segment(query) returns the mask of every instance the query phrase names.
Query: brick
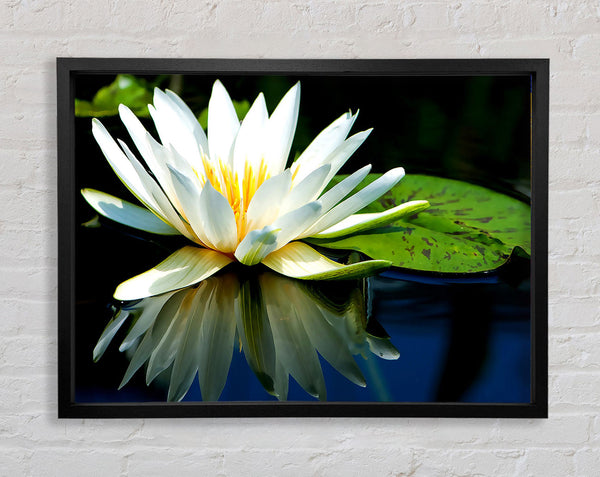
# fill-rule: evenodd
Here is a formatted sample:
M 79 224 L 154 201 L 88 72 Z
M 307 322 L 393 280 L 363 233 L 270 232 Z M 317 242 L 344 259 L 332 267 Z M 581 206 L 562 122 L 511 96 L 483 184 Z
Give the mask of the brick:
M 517 475 L 526 475 L 530 476 L 547 475 L 574 475 L 575 466 L 574 464 L 573 451 L 569 450 L 535 449 L 530 449 L 526 454 L 523 464 L 518 470 Z
M 562 296 L 582 298 L 589 296 L 597 296 L 600 292 L 600 278 L 596 273 L 595 264 L 586 262 L 576 263 L 559 263 L 551 260 L 548 267 L 549 293 L 556 293 Z M 586 317 L 578 317 L 574 316 L 573 318 L 576 322 L 580 319 L 584 320 Z
M 29 449 L 5 447 L 6 448 L 0 448 L 0 461 L 1 465 L 0 470 L 0 475 L 8 477 L 10 476 L 31 475 L 31 470 L 30 461 L 33 454 L 33 450 Z
M 310 4 L 309 9 L 311 21 L 311 26 L 316 28 L 319 31 L 340 33 L 354 30 L 356 23 L 356 7 L 350 2 L 336 1 L 334 2 L 315 2 Z
M 33 300 L 25 298 L 4 297 L 2 301 L 1 309 L 3 318 L 3 332 L 4 336 L 12 336 L 21 334 L 42 335 L 54 334 L 56 327 L 56 320 L 54 316 L 57 308 L 56 300 Z
M 600 389 L 600 373 L 595 372 L 585 373 L 581 372 L 575 373 L 571 371 L 570 372 L 553 375 L 550 376 L 549 384 L 549 388 L 554 404 L 569 405 L 564 408 L 574 408 L 575 406 L 584 405 L 593 408 L 597 408 L 600 404 L 598 389 Z
M 518 450 L 495 450 L 491 449 L 481 450 L 456 450 L 438 451 L 427 449 L 418 449 L 416 453 L 416 471 L 414 475 L 455 475 L 459 476 L 476 475 L 504 476 L 509 477 L 517 475 L 516 470 L 526 451 L 522 449 Z
M 37 375 L 50 373 L 54 370 L 57 362 L 56 341 L 55 336 L 17 336 L 3 339 L 0 343 L 0 375 L 17 376 L 25 374 Z
M 414 22 L 411 22 L 410 28 L 420 32 L 435 31 L 445 31 L 447 36 L 448 29 L 453 29 L 451 18 L 451 14 L 454 14 L 455 9 L 452 5 L 445 2 L 428 2 L 426 3 L 419 3 L 411 5 L 408 10 L 410 15 L 414 16 Z
M 23 227 L 24 229 L 43 228 L 48 228 L 55 219 L 56 201 L 56 192 L 53 190 L 43 189 L 37 190 L 25 186 L 17 188 L 11 187 L 7 189 L 0 188 L 0 200 L 11 205 L 0 211 L 0 218 L 3 223 L 3 228 L 13 229 Z
M 600 78 L 600 71 L 559 71 L 551 74 L 551 92 L 553 105 L 574 105 L 582 107 L 587 112 L 594 112 L 600 103 L 600 97 L 598 96 L 597 85 Z
M 22 114 L 24 120 L 38 127 L 43 127 L 48 126 L 41 120 L 40 113 L 44 109 L 39 106 L 46 105 L 52 105 L 56 104 L 56 74 L 53 65 L 49 68 L 39 69 L 24 69 L 18 72 L 15 76 L 15 82 L 10 92 L 21 105 L 18 109 L 18 114 Z M 54 121 L 52 121 L 52 131 L 55 132 Z M 32 105 L 32 108 L 27 108 L 28 105 Z
M 552 257 L 563 257 L 566 255 L 579 255 L 583 254 L 584 244 L 584 233 L 579 226 L 583 221 L 576 219 L 562 221 L 559 226 L 551 226 L 549 229 L 548 239 L 549 255 Z
M 0 408 L 5 415 L 13 415 L 17 413 L 30 413 L 41 412 L 47 409 L 47 393 L 42 390 L 39 382 L 39 378 L 7 376 L 0 375 Z M 56 405 L 56 400 L 52 404 Z
M 118 51 L 121 57 L 172 57 L 193 56 L 182 50 L 179 37 L 164 37 L 159 31 L 155 36 L 153 42 L 149 42 L 137 35 L 129 33 L 126 35 L 113 35 L 100 38 L 93 36 L 74 37 L 69 39 L 65 46 L 65 56 L 84 57 L 88 56 L 90 57 L 97 56 L 97 51 Z M 198 36 L 194 40 L 198 42 Z
M 579 190 L 563 191 L 549 194 L 549 212 L 553 218 L 568 219 L 589 219 L 597 215 L 599 207 L 599 203 L 598 196 L 600 191 L 596 191 L 592 188 L 583 188 Z
M 561 416 L 553 414 L 549 420 L 514 421 L 508 420 L 501 420 L 491 439 L 496 446 L 508 448 L 518 448 L 550 445 L 566 447 L 584 443 L 589 439 L 589 432 L 590 416 Z M 552 399 L 557 399 L 551 386 Z
M 599 151 L 595 148 L 584 145 L 562 145 L 553 147 L 550 152 L 549 164 L 550 168 L 550 185 L 554 191 L 567 185 L 573 188 L 580 189 L 587 184 L 600 182 L 600 163 L 596 159 Z
M 147 445 L 152 445 L 148 440 L 139 438 L 140 432 L 144 424 L 143 420 L 137 419 L 130 420 L 93 420 L 84 423 L 80 420 L 67 420 L 64 424 L 64 431 L 61 437 L 65 442 L 72 446 L 88 447 L 90 443 L 109 447 L 126 443 L 131 446 L 138 444 Z
M 504 27 L 498 20 L 499 12 L 501 8 L 499 5 L 493 2 L 487 3 L 471 2 L 467 3 L 457 4 L 454 10 L 450 6 L 450 15 L 453 23 L 459 32 L 464 33 L 470 33 L 484 30 L 488 36 L 495 36 L 504 31 Z
M 592 476 L 596 474 L 600 468 L 600 449 L 596 448 L 588 448 L 578 449 L 574 456 L 575 470 L 575 474 L 581 476 Z
M 127 461 L 127 475 L 133 477 L 137 476 L 144 477 L 151 475 L 172 475 L 175 469 L 178 477 L 191 477 L 201 475 L 222 475 L 224 456 L 222 452 L 212 451 L 205 451 L 201 449 L 193 450 L 187 450 L 164 448 L 140 449 L 128 456 Z M 251 470 L 247 467 L 238 469 L 236 473 L 248 475 Z
M 393 468 L 397 475 L 409 475 L 416 468 L 413 449 L 399 449 L 395 447 L 386 448 L 378 445 L 366 446 L 361 445 L 358 453 L 356 447 L 344 449 L 334 449 L 315 451 L 308 464 L 314 469 L 315 475 L 325 476 L 354 475 L 380 475 L 385 473 L 386 469 Z
M 554 328 L 559 327 L 573 329 L 571 328 L 596 326 L 600 324 L 600 309 L 596 298 L 585 296 L 579 298 L 558 299 L 551 297 L 551 302 L 548 309 L 549 317 L 549 327 Z
M 124 457 L 117 452 L 110 452 L 90 449 L 82 450 L 74 450 L 67 447 L 56 449 L 42 449 L 36 450 L 31 458 L 31 469 L 33 475 L 43 475 L 49 477 L 63 477 L 67 475 L 84 475 L 92 477 L 103 477 L 107 475 L 120 475 L 125 464 Z
M 570 332 L 571 333 L 556 335 L 550 337 L 550 343 L 549 362 L 550 366 L 563 367 L 567 367 L 570 369 L 577 368 L 587 370 L 596 370 L 600 369 L 600 348 L 596 345 L 600 340 L 600 333 L 583 333 L 577 334 Z
M 360 29 L 365 31 L 381 33 L 395 32 L 404 26 L 408 26 L 412 23 L 409 19 L 406 25 L 404 20 L 405 14 L 405 10 L 398 5 L 387 5 L 384 3 L 377 3 L 373 4 L 365 4 L 358 7 L 357 14 L 357 22 Z
M 573 114 L 557 113 L 552 116 L 552 121 L 550 122 L 549 133 L 550 141 L 557 143 L 560 142 L 563 146 L 566 143 L 572 143 L 583 142 L 587 135 L 587 116 L 580 114 Z
M 507 28 L 505 31 L 507 35 L 499 38 L 491 38 L 483 37 L 480 39 L 481 45 L 481 54 L 486 57 L 498 57 L 507 58 L 511 57 L 520 58 L 550 58 L 551 72 L 572 70 L 576 65 L 572 55 L 572 48 L 570 36 L 555 36 L 548 38 L 541 35 L 537 36 L 525 35 L 521 34 L 513 28 Z M 521 14 L 516 14 L 513 18 L 513 22 L 521 18 Z M 530 21 L 525 20 L 528 24 L 527 28 L 535 27 Z M 500 11 L 504 11 L 504 7 L 500 6 Z M 522 3 L 518 8 L 526 6 Z M 554 88 L 553 82 L 550 88 Z
M 596 34 L 590 35 L 578 35 L 578 37 L 573 40 L 573 57 L 579 62 L 581 67 L 586 68 L 598 68 L 597 59 L 597 53 L 600 46 L 600 35 Z
M 44 188 L 56 182 L 56 172 L 55 167 L 51 167 L 49 163 L 49 153 L 45 151 L 26 151 L 22 149 L 2 149 L 0 152 L 0 186 L 21 186 L 28 185 L 33 188 Z
M 45 31 L 43 32 L 60 30 L 63 26 L 65 15 L 65 6 L 64 2 L 47 0 L 42 0 L 34 2 L 18 2 L 13 6 L 14 26 L 15 30 L 32 32 Z
M 592 114 L 586 115 L 587 122 L 586 135 L 587 143 L 592 145 L 596 145 L 600 144 L 600 113 L 598 114 Z

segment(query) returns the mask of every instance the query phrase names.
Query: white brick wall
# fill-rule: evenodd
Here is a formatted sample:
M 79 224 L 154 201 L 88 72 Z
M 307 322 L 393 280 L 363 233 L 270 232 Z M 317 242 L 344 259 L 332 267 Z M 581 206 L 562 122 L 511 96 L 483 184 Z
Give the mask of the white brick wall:
M 219 475 L 383 475 L 405 476 L 528 475 L 535 476 L 600 475 L 600 250 L 600 3 L 590 0 L 511 0 L 443 1 L 339 0 L 117 1 L 3 0 L 0 5 L 0 202 L 0 397 L 0 476 Z M 550 198 L 550 416 L 549 420 L 281 419 L 58 421 L 56 417 L 56 217 L 55 56 L 113 56 L 151 57 L 398 58 L 465 57 L 551 57 Z

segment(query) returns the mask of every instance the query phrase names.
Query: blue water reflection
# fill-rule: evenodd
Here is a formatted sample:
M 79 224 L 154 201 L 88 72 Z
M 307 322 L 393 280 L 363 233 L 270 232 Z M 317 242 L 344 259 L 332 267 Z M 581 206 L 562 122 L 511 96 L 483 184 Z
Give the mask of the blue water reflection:
M 495 283 L 457 283 L 376 277 L 360 284 L 362 299 L 357 299 L 358 282 L 331 284 L 296 284 L 290 279 L 271 274 L 261 279 L 262 288 L 277 290 L 277 306 L 286 308 L 285 299 L 295 300 L 294 309 L 303 328 L 319 326 L 314 317 L 316 309 L 318 317 L 324 308 L 355 313 L 351 318 L 338 316 L 345 324 L 317 351 L 326 353 L 338 370 L 319 354 L 318 359 L 322 373 L 322 384 L 312 361 L 300 359 L 300 364 L 291 363 L 289 352 L 285 365 L 295 369 L 287 383 L 287 390 L 279 392 L 279 398 L 294 401 L 314 400 L 319 397 L 332 401 L 360 402 L 381 401 L 404 402 L 483 402 L 513 403 L 530 401 L 530 338 L 529 283 L 526 279 L 519 286 L 509 285 L 500 280 Z M 172 369 L 169 365 L 147 388 L 143 368 L 118 392 L 118 383 L 130 363 L 116 348 L 127 333 L 123 327 L 96 366 L 96 378 L 94 385 L 77 387 L 76 399 L 81 402 L 166 401 Z M 217 367 L 221 375 L 218 394 L 209 394 L 209 398 L 224 401 L 268 401 L 277 399 L 278 392 L 268 385 L 275 374 L 265 381 L 261 373 L 269 366 L 275 371 L 274 362 L 259 369 L 246 352 L 249 336 L 243 337 L 244 327 L 238 316 L 234 340 L 235 317 L 229 316 L 232 328 L 228 334 L 232 345 L 229 366 L 218 357 L 203 353 L 204 371 Z M 398 359 L 381 359 L 366 344 L 366 336 L 375 337 L 401 353 Z M 203 398 L 196 373 L 183 400 L 200 402 Z M 312 365 L 312 381 L 305 379 L 301 387 L 293 377 Z M 290 344 L 275 341 L 279 354 L 286 354 Z M 261 300 L 256 294 L 260 287 L 249 288 L 246 280 L 246 290 L 254 300 Z M 359 370 L 349 371 L 351 354 Z M 367 386 L 356 385 L 361 373 Z M 311 385 L 322 390 L 309 393 Z M 339 341 L 341 335 L 354 342 Z M 226 281 L 230 289 L 233 283 L 230 276 Z M 350 325 L 349 334 L 339 333 Z M 342 354 L 331 359 L 334 350 Z M 210 363 L 211 356 L 222 363 Z M 357 304 L 365 306 L 358 314 Z M 288 291 L 281 295 L 282 284 Z M 267 297 L 273 307 L 274 297 Z M 339 372 L 346 367 L 346 377 Z M 355 377 L 349 380 L 348 372 Z

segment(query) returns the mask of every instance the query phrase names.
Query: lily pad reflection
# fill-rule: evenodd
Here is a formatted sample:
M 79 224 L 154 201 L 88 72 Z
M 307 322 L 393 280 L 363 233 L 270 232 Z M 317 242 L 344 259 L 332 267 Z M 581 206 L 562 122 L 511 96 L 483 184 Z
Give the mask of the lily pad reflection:
M 197 374 L 203 401 L 217 401 L 225 386 L 234 351 L 243 352 L 247 363 L 266 391 L 281 400 L 287 400 L 290 375 L 309 394 L 320 400 L 326 400 L 326 387 L 319 354 L 336 370 L 356 385 L 364 387 L 367 383 L 356 361 L 357 354 L 366 359 L 371 353 L 383 359 L 397 359 L 400 355 L 380 326 L 369 326 L 377 331 L 377 336 L 366 331 L 368 318 L 368 280 L 345 281 L 336 283 L 304 282 L 266 271 L 241 275 L 231 273 L 215 275 L 192 287 L 124 304 L 107 326 L 94 349 L 94 360 L 99 360 L 125 321 L 132 321 L 119 349 L 131 359 L 120 386 L 125 386 L 136 372 L 145 372 L 147 385 L 168 369 L 168 401 L 180 401 L 187 394 Z

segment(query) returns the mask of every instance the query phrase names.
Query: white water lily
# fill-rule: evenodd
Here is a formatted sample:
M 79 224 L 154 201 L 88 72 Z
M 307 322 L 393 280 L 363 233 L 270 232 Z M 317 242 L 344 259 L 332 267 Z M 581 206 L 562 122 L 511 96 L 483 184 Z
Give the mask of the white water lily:
M 98 213 L 123 224 L 152 233 L 168 235 L 182 234 L 194 244 L 177 251 L 153 268 L 119 285 L 114 295 L 119 300 L 137 299 L 185 287 L 205 279 L 235 260 L 249 266 L 261 263 L 281 274 L 296 278 L 318 280 L 356 277 L 389 267 L 389 261 L 373 260 L 347 265 L 330 260 L 299 239 L 314 237 L 334 237 L 390 223 L 402 216 L 426 207 L 427 201 L 410 202 L 378 214 L 355 214 L 389 190 L 405 175 L 402 167 L 392 169 L 353 195 L 346 197 L 369 173 L 371 165 L 363 167 L 323 194 L 325 187 L 372 131 L 368 130 L 347 137 L 357 115 L 345 113 L 321 132 L 290 167 L 286 168 L 298 117 L 300 94 L 299 82 L 290 89 L 269 117 L 263 94 L 259 94 L 241 124 L 226 90 L 220 81 L 215 81 L 208 109 L 208 136 L 185 103 L 172 91 L 155 90 L 150 112 L 160 139 L 160 143 L 145 129 L 137 117 L 124 104 L 119 107 L 120 116 L 144 162 L 140 162 L 127 144 L 121 140 L 115 141 L 98 119 L 93 119 L 92 132 L 107 160 L 119 178 L 145 208 L 93 189 L 82 189 L 83 196 Z

